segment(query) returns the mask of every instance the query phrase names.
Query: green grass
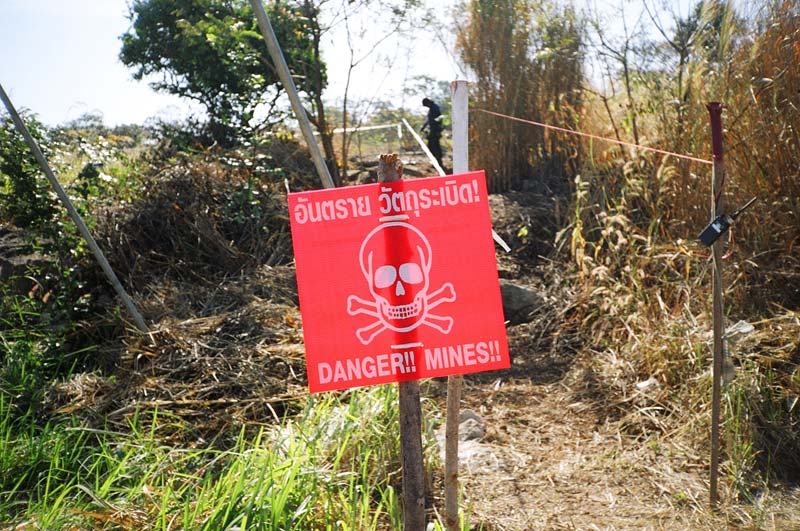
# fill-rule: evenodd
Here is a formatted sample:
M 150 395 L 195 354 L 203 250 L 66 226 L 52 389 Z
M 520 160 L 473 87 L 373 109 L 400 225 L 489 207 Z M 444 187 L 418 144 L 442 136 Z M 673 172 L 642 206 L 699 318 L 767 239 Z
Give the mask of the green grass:
M 127 430 L 99 430 L 76 425 L 50 422 L 40 427 L 33 415 L 15 419 L 8 398 L 0 399 L 0 520 L 14 524 L 25 522 L 39 529 L 235 530 L 378 530 L 402 527 L 398 485 L 401 479 L 396 385 L 379 387 L 310 397 L 300 416 L 285 419 L 279 426 L 252 434 L 243 429 L 233 447 L 222 451 L 187 442 L 177 448 L 159 440 L 159 429 L 172 420 L 157 412 L 132 418 Z

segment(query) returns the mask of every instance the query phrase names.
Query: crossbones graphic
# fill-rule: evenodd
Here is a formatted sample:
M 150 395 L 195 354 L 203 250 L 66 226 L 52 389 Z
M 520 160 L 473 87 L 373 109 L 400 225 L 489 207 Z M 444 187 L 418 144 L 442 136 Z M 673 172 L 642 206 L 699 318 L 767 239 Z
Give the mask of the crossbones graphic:
M 347 313 L 352 316 L 363 314 L 376 319 L 373 323 L 357 330 L 356 335 L 362 344 L 367 345 L 380 333 L 388 329 L 400 332 L 408 332 L 424 324 L 448 335 L 453 325 L 453 317 L 430 314 L 430 310 L 446 302 L 452 302 L 457 299 L 452 283 L 448 282 L 435 291 L 428 293 L 431 264 L 431 247 L 425 235 L 412 225 L 401 221 L 393 221 L 380 224 L 365 237 L 360 248 L 360 266 L 374 300 L 366 300 L 354 295 L 347 296 Z

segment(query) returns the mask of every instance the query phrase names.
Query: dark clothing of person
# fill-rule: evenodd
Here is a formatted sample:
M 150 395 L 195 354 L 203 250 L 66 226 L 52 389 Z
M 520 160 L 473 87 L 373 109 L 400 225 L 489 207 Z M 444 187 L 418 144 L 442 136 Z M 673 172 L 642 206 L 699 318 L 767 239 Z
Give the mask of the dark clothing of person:
M 428 98 L 424 98 L 422 105 L 429 108 L 425 124 L 421 127 L 424 132 L 427 128 L 427 146 L 437 161 L 440 167 L 442 167 L 442 149 L 440 143 L 443 128 L 442 121 L 442 114 L 438 105 Z

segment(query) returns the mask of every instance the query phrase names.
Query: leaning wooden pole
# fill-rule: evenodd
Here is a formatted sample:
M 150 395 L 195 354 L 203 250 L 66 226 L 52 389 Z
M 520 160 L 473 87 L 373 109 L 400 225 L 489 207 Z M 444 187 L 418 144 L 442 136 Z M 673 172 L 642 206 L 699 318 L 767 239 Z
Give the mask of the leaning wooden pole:
M 126 292 L 110 265 L 66 193 L 58 181 L 40 147 L 24 123 L 1 84 L 0 86 L 0 96 L 14 123 L 17 130 L 23 137 L 60 200 L 65 206 L 71 218 L 78 227 L 79 231 L 97 260 L 109 281 L 123 302 L 133 319 L 138 329 L 147 334 L 149 329 L 133 301 Z
M 459 531 L 459 496 L 460 492 L 458 475 L 459 461 L 458 451 L 459 441 L 459 427 L 460 405 L 463 383 L 463 375 L 448 376 L 445 436 L 445 522 L 447 531 Z M 465 173 L 469 171 L 468 154 L 468 85 L 466 81 L 456 80 L 451 83 L 453 146 L 453 174 Z
M 421 407 L 419 381 L 399 382 L 400 437 L 402 460 L 402 471 L 404 531 L 425 531 L 426 522 L 425 511 L 424 473 L 421 428 Z M 380 156 L 377 174 L 378 182 L 383 183 L 398 181 L 402 178 L 402 166 L 396 154 L 384 155 Z
M 721 254 L 721 242 L 719 238 L 712 246 L 713 268 L 713 300 L 712 304 L 713 326 L 712 410 L 711 429 L 710 497 L 710 504 L 715 507 L 718 503 L 718 487 L 721 402 L 721 394 L 724 348 L 724 317 Z M 711 197 L 711 221 L 724 212 L 723 189 L 725 178 L 723 151 L 723 133 L 721 117 L 722 103 L 712 102 L 706 105 L 710 115 L 713 161 Z
M 322 154 L 312 131 L 310 122 L 300 99 L 298 92 L 267 14 L 260 0 L 250 0 L 251 6 L 256 16 L 259 27 L 280 80 L 289 97 L 295 115 L 324 188 L 334 188 L 335 184 L 326 165 Z

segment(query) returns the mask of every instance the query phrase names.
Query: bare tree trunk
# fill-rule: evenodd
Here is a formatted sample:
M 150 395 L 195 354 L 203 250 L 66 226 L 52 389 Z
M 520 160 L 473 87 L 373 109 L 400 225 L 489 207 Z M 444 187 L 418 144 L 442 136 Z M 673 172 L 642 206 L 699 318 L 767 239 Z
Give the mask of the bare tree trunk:
M 315 105 L 317 109 L 317 116 L 312 121 L 318 130 L 325 155 L 326 164 L 337 187 L 341 185 L 342 179 L 337 163 L 332 130 L 328 125 L 321 96 L 315 96 Z

